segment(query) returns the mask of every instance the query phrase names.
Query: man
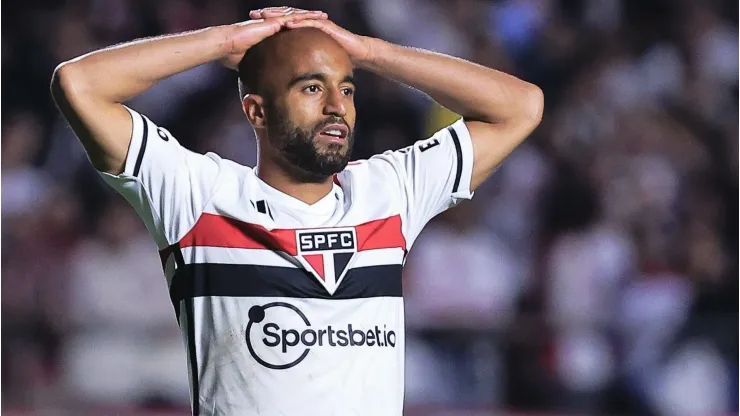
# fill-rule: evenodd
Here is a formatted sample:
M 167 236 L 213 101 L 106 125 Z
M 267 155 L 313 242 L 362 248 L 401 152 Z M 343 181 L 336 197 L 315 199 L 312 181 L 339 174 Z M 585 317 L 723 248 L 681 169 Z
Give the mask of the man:
M 171 297 L 187 346 L 194 415 L 275 415 L 336 414 L 401 415 L 403 403 L 404 320 L 400 273 L 406 254 L 423 227 L 432 217 L 464 200 L 539 123 L 544 103 L 539 88 L 499 72 L 441 54 L 406 48 L 348 32 L 328 20 L 326 14 L 287 8 L 270 8 L 251 12 L 248 22 L 129 43 L 84 55 L 58 66 L 51 89 L 59 107 L 105 180 L 125 197 L 141 216 L 160 248 Z M 171 75 L 217 59 L 240 72 L 242 106 L 259 139 L 258 168 L 251 169 L 211 154 L 199 155 L 182 148 L 169 132 L 122 104 Z M 355 121 L 353 67 L 360 67 L 417 88 L 463 117 L 451 126 L 410 147 L 348 164 Z

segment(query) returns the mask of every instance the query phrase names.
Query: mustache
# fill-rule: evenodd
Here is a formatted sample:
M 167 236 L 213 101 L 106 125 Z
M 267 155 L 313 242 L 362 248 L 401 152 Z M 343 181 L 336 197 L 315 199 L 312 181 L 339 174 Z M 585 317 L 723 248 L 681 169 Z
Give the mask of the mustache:
M 352 135 L 352 129 L 344 119 L 340 117 L 330 117 L 317 124 L 313 130 L 313 133 L 318 133 L 322 129 L 327 126 L 333 124 L 341 124 L 347 127 L 348 131 L 348 135 Z

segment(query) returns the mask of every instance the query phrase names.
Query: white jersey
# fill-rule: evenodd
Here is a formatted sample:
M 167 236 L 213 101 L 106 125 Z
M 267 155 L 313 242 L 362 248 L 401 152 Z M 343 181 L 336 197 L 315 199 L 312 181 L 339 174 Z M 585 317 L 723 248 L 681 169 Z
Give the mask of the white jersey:
M 203 155 L 186 150 L 165 130 L 131 109 L 133 135 L 122 175 L 102 174 L 105 180 L 131 203 L 160 248 L 169 291 L 187 349 L 193 413 L 197 415 L 402 415 L 404 394 L 404 313 L 401 270 L 410 247 L 428 220 L 462 200 L 471 198 L 470 183 L 474 155 L 469 132 L 461 120 L 410 147 L 349 164 L 345 170 L 336 175 L 332 191 L 312 206 L 270 187 L 256 176 L 254 170 L 210 153 Z

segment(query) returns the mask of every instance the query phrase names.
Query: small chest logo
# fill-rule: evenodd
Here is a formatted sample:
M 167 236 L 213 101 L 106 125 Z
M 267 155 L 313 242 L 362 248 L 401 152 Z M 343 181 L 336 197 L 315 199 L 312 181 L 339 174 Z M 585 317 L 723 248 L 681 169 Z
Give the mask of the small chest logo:
M 338 228 L 314 230 L 296 230 L 296 235 L 298 251 L 298 259 L 308 271 L 312 273 L 331 295 L 333 294 L 348 270 L 348 266 L 357 250 L 356 230 L 352 227 L 347 228 Z

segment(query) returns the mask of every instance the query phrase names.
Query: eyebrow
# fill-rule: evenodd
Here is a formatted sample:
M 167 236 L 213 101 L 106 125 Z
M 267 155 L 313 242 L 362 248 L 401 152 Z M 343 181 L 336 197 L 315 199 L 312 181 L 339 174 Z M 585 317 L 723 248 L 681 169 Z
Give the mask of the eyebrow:
M 290 88 L 299 83 L 304 81 L 313 80 L 317 80 L 327 84 L 328 80 L 327 77 L 322 73 L 307 73 L 299 75 L 294 78 L 288 83 L 288 87 Z M 347 75 L 342 79 L 342 83 L 350 83 L 354 86 L 356 81 L 352 75 Z

